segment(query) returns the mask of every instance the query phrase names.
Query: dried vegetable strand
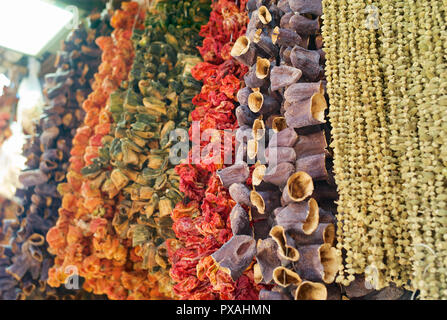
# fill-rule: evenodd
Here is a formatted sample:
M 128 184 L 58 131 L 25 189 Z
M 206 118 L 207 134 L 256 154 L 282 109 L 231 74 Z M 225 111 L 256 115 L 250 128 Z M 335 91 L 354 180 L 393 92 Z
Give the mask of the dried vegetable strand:
M 387 84 L 384 89 L 389 135 L 389 144 L 392 155 L 390 162 L 391 168 L 399 169 L 399 163 L 405 161 L 404 158 L 408 152 L 401 148 L 408 141 L 412 141 L 410 147 L 417 145 L 417 140 L 412 139 L 411 135 L 414 130 L 407 126 L 410 122 L 403 122 L 398 114 L 408 117 L 408 100 L 405 96 L 406 83 L 405 70 L 409 69 L 409 53 L 404 38 L 406 33 L 403 28 L 402 2 L 397 2 L 392 4 L 382 1 L 381 6 L 382 13 L 381 17 L 380 52 L 380 60 L 382 64 L 382 70 Z M 394 233 L 395 243 L 392 250 L 386 250 L 388 259 L 396 257 L 398 261 L 393 265 L 388 262 L 389 275 L 393 282 L 399 285 L 404 285 L 409 281 L 411 270 L 410 258 L 412 249 L 408 240 L 409 236 L 407 221 L 408 213 L 404 208 L 405 204 L 405 192 L 403 188 L 402 171 L 395 171 L 393 190 L 390 194 L 394 197 L 393 219 L 390 229 Z M 397 61 L 396 66 L 390 61 Z M 397 34 L 397 40 L 393 35 Z
M 133 60 L 134 51 L 131 39 L 133 29 L 140 29 L 144 12 L 140 12 L 138 2 L 123 2 L 121 10 L 116 10 L 111 20 L 111 24 L 114 29 L 111 37 L 100 37 L 96 41 L 102 51 L 102 61 L 93 86 L 93 91 L 83 105 L 86 115 L 83 125 L 79 127 L 73 140 L 67 183 L 60 184 L 57 189 L 63 196 L 57 223 L 47 234 L 50 252 L 56 255 L 54 266 L 50 269 L 48 283 L 55 288 L 65 283 L 67 279 L 66 269 L 76 267 L 79 275 L 86 279 L 83 288 L 96 294 L 105 294 L 112 299 L 124 299 L 136 293 L 130 291 L 132 283 L 141 281 L 142 277 L 135 271 L 127 272 L 126 261 L 128 254 L 126 244 L 107 234 L 109 219 L 113 218 L 115 202 L 101 197 L 99 186 L 104 176 L 92 181 L 82 177 L 81 171 L 84 166 L 92 164 L 98 153 L 105 137 L 109 132 L 112 120 L 107 105 L 110 94 L 117 89 L 128 76 Z
M 240 127 L 236 136 L 248 135 L 246 144 L 247 154 L 242 161 L 217 172 L 236 204 L 230 215 L 233 237 L 212 256 L 216 266 L 236 279 L 255 257 L 257 263 L 253 266 L 255 282 L 262 286 L 258 299 L 301 300 L 341 300 L 341 288 L 333 284 L 339 269 L 341 259 L 335 247 L 335 220 L 334 216 L 336 193 L 330 172 L 331 158 L 325 135 L 330 129 L 325 120 L 326 101 L 324 95 L 324 58 L 320 31 L 321 1 L 302 2 L 291 0 L 287 1 L 251 1 L 247 3 L 250 19 L 245 36 L 238 38 L 231 53 L 240 62 L 250 67 L 245 79 L 248 88 L 241 89 L 238 94 L 240 105 L 236 110 Z M 266 139 L 267 132 L 258 129 L 269 129 L 274 131 L 265 150 L 256 147 L 258 140 Z M 245 162 L 258 155 L 258 162 L 249 170 Z M 263 152 L 266 164 L 260 164 Z M 239 147 L 243 149 L 244 142 L 240 141 Z M 251 150 L 250 141 L 256 146 Z
M 18 222 L 3 224 L 3 232 L 11 232 L 9 244 L 2 247 L 1 287 L 0 294 L 3 299 L 25 299 L 80 298 L 86 293 L 80 290 L 79 295 L 61 288 L 57 290 L 47 286 L 48 270 L 53 263 L 53 257 L 48 254 L 45 236 L 47 232 L 56 222 L 56 212 L 62 201 L 56 190 L 57 184 L 66 180 L 66 174 L 69 164 L 68 159 L 73 136 L 84 115 L 80 107 L 91 91 L 91 83 L 100 59 L 100 51 L 94 40 L 99 36 L 111 33 L 107 16 L 105 21 L 101 21 L 101 15 L 97 14 L 90 16 L 90 30 L 82 27 L 71 32 L 64 43 L 55 63 L 57 69 L 56 73 L 46 75 L 44 93 L 47 99 L 47 103 L 36 129 L 36 135 L 30 137 L 24 147 L 24 155 L 27 159 L 27 169 L 21 172 L 19 179 L 24 187 L 15 194 L 21 200 L 21 206 L 16 213 Z
M 445 196 L 446 174 L 446 164 L 441 162 L 440 151 L 440 146 L 445 143 L 445 136 L 442 129 L 442 114 L 445 118 L 446 108 L 439 99 L 445 94 L 446 83 L 441 82 L 441 76 L 445 71 L 445 62 L 442 57 L 445 53 L 442 48 L 440 37 L 440 32 L 437 6 L 439 1 L 431 3 L 416 3 L 416 11 L 419 21 L 419 34 L 417 46 L 418 52 L 418 63 L 421 67 L 421 72 L 418 76 L 422 87 L 416 96 L 416 100 L 419 120 L 418 124 L 419 144 L 421 155 L 421 169 L 418 177 L 421 200 L 421 207 L 418 214 L 424 216 L 419 226 L 418 232 L 423 244 L 432 250 L 415 245 L 418 252 L 415 258 L 417 263 L 416 274 L 421 275 L 415 279 L 415 287 L 421 290 L 421 299 L 446 299 L 445 271 L 440 258 L 445 246 L 442 229 L 442 218 L 445 219 L 446 207 Z M 440 25 L 445 27 L 445 23 Z
M 112 97 L 111 110 L 116 123 L 100 153 L 107 156 L 96 159 L 96 163 L 83 169 L 83 174 L 93 179 L 102 174 L 100 168 L 113 168 L 109 179 L 103 185 L 113 184 L 114 190 L 107 195 L 111 198 L 118 196 L 118 207 L 112 222 L 117 237 L 130 242 L 133 256 L 132 262 L 135 267 L 152 282 L 146 284 L 147 298 L 175 298 L 169 274 L 170 266 L 167 255 L 166 239 L 174 237 L 170 214 L 174 206 L 183 197 L 179 189 L 178 177 L 169 161 L 170 149 L 174 142 L 169 135 L 177 128 L 187 130 L 189 114 L 193 107 L 191 100 L 200 88 L 200 83 L 192 78 L 191 70 L 200 60 L 196 47 L 200 41 L 198 31 L 208 16 L 209 6 L 208 2 L 192 1 L 181 1 L 174 3 L 160 1 L 148 12 L 145 31 L 135 35 L 136 56 L 130 75 L 128 90 L 114 93 Z
M 18 102 L 17 94 L 15 89 L 5 86 L 4 85 L 0 98 L 0 148 L 6 140 L 13 134 L 10 128 L 10 124 L 13 119 L 11 119 L 12 113 L 16 106 Z
M 366 280 L 379 287 L 392 283 L 418 289 L 422 299 L 437 299 L 445 297 L 445 224 L 446 204 L 445 200 L 446 164 L 444 160 L 444 129 L 442 125 L 445 115 L 445 45 L 441 39 L 445 39 L 445 12 L 442 8 L 442 1 L 425 2 L 407 1 L 379 1 L 378 5 L 370 1 L 342 1 L 338 4 L 352 9 L 348 15 L 342 14 L 342 24 L 330 18 L 343 10 L 337 10 L 332 1 L 323 1 L 324 23 L 323 35 L 325 39 L 333 36 L 338 27 L 343 29 L 345 18 L 348 27 L 354 31 L 356 42 L 349 44 L 349 37 L 337 43 L 327 40 L 326 47 L 328 91 L 332 106 L 329 114 L 333 126 L 334 170 L 340 196 L 339 209 L 338 250 L 346 252 L 344 271 L 337 280 L 346 285 L 354 280 L 350 275 L 366 272 Z M 346 150 L 358 145 L 367 149 L 368 157 L 363 165 L 356 160 L 346 158 Z M 361 181 L 368 197 L 365 218 L 359 219 L 359 212 L 352 208 L 361 207 L 364 200 L 358 197 L 357 181 Z M 354 119 L 366 125 L 365 133 L 348 125 L 349 116 L 342 117 L 344 112 L 356 114 Z M 357 114 L 355 110 L 346 110 L 343 103 L 336 103 L 349 96 L 352 101 L 358 101 Z M 367 241 L 357 241 L 358 226 L 367 229 Z M 355 174 L 348 175 L 344 173 L 347 164 Z M 352 55 L 350 59 L 343 61 L 349 49 Z M 354 107 L 357 103 L 350 103 L 348 108 Z M 360 88 L 355 89 L 355 83 L 361 84 Z M 336 35 L 346 37 L 342 31 Z M 341 72 L 348 65 L 352 68 Z M 357 262 L 368 261 L 364 265 Z M 355 60 L 358 66 L 352 67 Z
M 169 242 L 168 251 L 172 265 L 171 276 L 176 283 L 173 290 L 180 298 L 197 300 L 206 299 L 257 299 L 259 290 L 254 283 L 253 269 L 249 268 L 237 281 L 233 281 L 228 274 L 218 269 L 211 255 L 226 243 L 232 237 L 230 213 L 235 204 L 231 199 L 227 189 L 216 175 L 216 171 L 221 168 L 223 164 L 213 162 L 214 157 L 222 156 L 222 160 L 229 151 L 225 151 L 222 146 L 217 146 L 221 154 L 210 154 L 208 159 L 204 159 L 199 163 L 191 164 L 193 153 L 189 154 L 189 164 L 178 165 L 175 170 L 180 176 L 180 189 L 185 195 L 185 199 L 176 205 L 172 213 L 173 227 L 177 238 Z M 245 66 L 237 63 L 229 54 L 236 39 L 246 32 L 247 15 L 244 10 L 246 1 L 236 1 L 220 0 L 212 4 L 212 10 L 208 24 L 202 27 L 200 35 L 204 37 L 203 43 L 199 50 L 204 60 L 192 70 L 193 78 L 204 82 L 200 93 L 193 100 L 196 107 L 191 114 L 192 121 L 199 121 L 201 134 L 207 129 L 221 130 L 221 142 L 225 141 L 223 130 L 238 128 L 234 113 L 236 94 L 241 86 L 241 81 L 247 70 Z M 204 154 L 204 148 L 208 141 L 201 141 L 200 154 Z M 192 140 L 192 127 L 189 135 Z

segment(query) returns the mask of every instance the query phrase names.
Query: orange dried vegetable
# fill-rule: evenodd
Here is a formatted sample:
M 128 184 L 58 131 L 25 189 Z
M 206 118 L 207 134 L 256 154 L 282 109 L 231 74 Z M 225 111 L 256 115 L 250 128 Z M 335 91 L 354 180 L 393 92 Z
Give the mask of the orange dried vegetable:
M 177 239 L 168 242 L 168 251 L 172 265 L 170 275 L 175 282 L 174 291 L 182 299 L 204 300 L 215 299 L 257 299 L 260 288 L 254 282 L 252 269 L 244 273 L 237 281 L 233 281 L 230 276 L 219 270 L 210 256 L 232 237 L 229 215 L 235 204 L 217 177 L 215 172 L 223 166 L 203 161 L 199 164 L 181 164 L 176 167 L 176 171 L 180 176 L 180 189 L 186 196 L 185 200 L 177 205 L 171 215 L 174 222 L 173 228 Z M 200 122 L 200 132 L 209 129 L 236 129 L 238 125 L 234 114 L 236 95 L 242 84 L 242 80 L 247 68 L 233 60 L 229 53 L 235 40 L 241 35 L 245 34 L 248 17 L 245 11 L 246 1 L 237 1 L 221 0 L 213 3 L 209 23 L 202 27 L 200 35 L 205 37 L 199 50 L 205 62 L 199 64 L 191 71 L 196 80 L 204 81 L 201 92 L 192 101 L 197 106 L 191 114 L 192 120 Z M 222 155 L 229 151 L 221 149 Z M 202 149 L 207 142 L 203 142 Z
M 97 157 L 99 149 L 112 121 L 107 106 L 109 97 L 127 78 L 133 62 L 134 52 L 131 36 L 134 28 L 143 29 L 144 10 L 140 10 L 137 2 L 123 2 L 121 10 L 116 10 L 110 23 L 114 29 L 111 37 L 102 37 L 95 40 L 102 51 L 102 62 L 94 78 L 93 91 L 83 105 L 86 115 L 83 125 L 76 132 L 71 153 L 69 173 L 67 175 L 67 183 L 58 186 L 58 190 L 63 195 L 62 206 L 59 210 L 59 218 L 55 227 L 51 228 L 47 235 L 50 252 L 56 255 L 54 265 L 49 271 L 48 284 L 55 287 L 62 285 L 67 280 L 66 267 L 76 267 L 80 276 L 85 278 L 84 289 L 97 294 L 105 294 L 111 299 L 125 299 L 133 295 L 132 290 L 139 290 L 135 284 L 130 290 L 125 288 L 125 281 L 137 284 L 141 282 L 141 277 L 136 275 L 137 270 L 130 272 L 125 264 L 129 253 L 129 244 L 110 233 L 115 205 L 115 201 L 104 199 L 94 182 L 83 177 L 80 173 L 82 168 L 92 163 L 93 159 Z M 127 274 L 129 281 L 124 280 Z

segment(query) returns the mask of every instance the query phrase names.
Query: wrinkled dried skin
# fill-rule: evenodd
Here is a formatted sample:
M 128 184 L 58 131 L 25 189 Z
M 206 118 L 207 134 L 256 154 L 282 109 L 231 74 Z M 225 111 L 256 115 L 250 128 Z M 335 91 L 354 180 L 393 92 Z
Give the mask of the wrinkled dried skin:
M 280 66 L 276 66 L 272 68 L 270 77 L 271 87 L 271 91 L 276 91 L 282 88 L 285 88 L 297 82 L 301 78 L 302 74 L 302 70 L 291 66 L 284 65 Z
M 298 140 L 298 135 L 294 129 L 292 128 L 285 128 L 272 136 L 269 141 L 269 148 L 272 147 L 294 147 L 296 143 Z
M 298 251 L 295 247 L 293 239 L 286 235 L 286 233 L 283 227 L 278 225 L 271 228 L 270 235 L 275 242 L 277 243 L 279 256 L 284 259 L 290 261 L 297 261 L 300 259 L 300 255 Z
M 262 275 L 263 283 L 268 284 L 273 281 L 273 272 L 275 268 L 280 266 L 281 262 L 277 254 L 278 248 L 277 244 L 272 238 L 268 238 L 263 240 L 258 240 L 257 246 L 257 250 L 256 259 L 260 269 Z
M 251 126 L 253 123 L 256 118 L 257 120 L 258 115 L 251 111 L 249 107 L 248 106 L 248 96 L 247 98 L 247 105 L 242 105 L 237 108 L 236 108 L 235 112 L 238 123 L 240 126 L 245 125 Z
M 254 215 L 252 210 L 252 215 L 253 219 L 251 220 L 256 220 L 253 224 L 254 237 L 256 241 L 261 240 L 267 239 L 269 237 L 269 233 L 272 228 L 272 219 L 268 219 L 260 220 Z
M 320 27 L 318 19 L 313 20 L 301 15 L 297 13 L 295 13 L 289 20 L 287 24 L 287 26 L 291 29 L 295 30 L 299 35 L 306 36 L 314 35 L 319 31 Z
M 292 63 L 290 59 L 291 52 L 293 48 L 293 47 L 286 46 L 282 46 L 280 49 L 280 56 L 282 63 L 290 66 L 292 65 Z
M 230 195 L 235 202 L 246 206 L 251 206 L 250 197 L 250 190 L 244 185 L 246 184 L 238 183 L 234 183 L 236 184 L 232 184 L 229 188 L 229 191 Z
M 316 51 L 307 50 L 299 46 L 294 46 L 291 52 L 290 57 L 293 67 L 294 67 L 302 71 L 302 74 L 311 81 L 315 81 L 319 78 L 320 72 L 320 64 L 319 66 L 320 58 L 320 54 Z
M 22 172 L 19 176 L 19 182 L 24 186 L 27 188 L 34 186 L 39 185 L 46 183 L 49 179 L 49 176 L 43 173 L 42 171 L 38 170 L 29 170 L 31 171 L 26 171 Z
M 312 195 L 314 188 L 312 177 L 305 172 L 299 171 L 290 176 L 284 189 L 283 194 L 281 200 L 284 205 L 294 202 L 299 202 L 304 200 Z
M 285 293 L 280 292 L 270 291 L 263 289 L 262 289 L 259 294 L 259 300 L 271 300 L 269 301 L 276 300 L 291 300 L 291 298 Z
M 273 43 L 271 37 L 262 30 L 264 29 L 258 29 L 255 33 L 253 37 L 253 41 L 256 45 L 258 47 L 263 51 L 270 57 L 268 58 L 275 58 L 279 54 L 279 50 L 277 46 Z
M 326 287 L 325 284 L 308 281 L 303 281 L 298 287 L 295 292 L 295 300 L 327 300 L 328 295 Z
M 322 282 L 329 284 L 333 282 L 337 273 L 341 263 L 340 259 L 337 255 L 336 249 L 329 244 L 325 244 L 321 245 L 311 245 L 298 247 L 300 258 L 295 265 L 295 270 L 306 280 Z
M 316 229 L 309 236 L 304 230 L 304 226 L 300 226 L 299 223 L 293 228 L 289 229 L 291 236 L 295 242 L 298 246 L 303 245 L 322 244 L 326 243 L 332 245 L 334 244 L 335 240 L 335 228 L 334 224 L 330 223 L 320 223 Z
M 232 184 L 237 183 L 243 183 L 246 181 L 249 176 L 250 171 L 246 163 L 244 162 L 245 163 L 235 164 L 231 166 L 217 171 L 217 174 L 222 184 L 225 188 L 229 188 Z
M 258 29 L 263 27 L 263 23 L 261 21 L 259 17 L 258 10 L 254 10 L 251 15 L 249 22 L 247 26 L 246 34 L 245 35 L 249 40 L 253 40 L 254 37 L 256 32 Z
M 249 216 L 247 212 L 243 209 L 241 205 L 237 204 L 233 208 L 230 214 L 231 230 L 232 228 L 233 235 L 243 235 L 252 236 L 253 232 L 250 226 Z
M 315 180 L 328 180 L 328 173 L 326 169 L 326 162 L 325 164 L 326 157 L 326 153 L 321 153 L 323 154 L 312 155 L 300 158 L 296 162 L 296 171 L 303 171 L 307 173 Z
M 238 235 L 234 236 L 218 250 L 211 255 L 214 260 L 218 265 L 220 269 L 229 274 L 233 280 L 237 280 L 251 263 L 256 253 L 256 242 L 252 237 L 244 235 Z
M 289 47 L 302 46 L 303 42 L 303 38 L 299 35 L 293 30 L 286 28 L 281 28 L 277 26 L 273 29 L 271 37 L 272 44 L 273 43 L 281 47 Z
M 292 11 L 289 4 L 289 0 L 280 0 L 277 2 L 277 6 L 283 13 L 287 13 Z
M 345 288 L 345 292 L 348 298 L 352 299 L 353 298 L 357 298 L 365 296 L 370 293 L 374 291 L 374 289 L 370 287 L 370 289 L 366 288 L 365 277 L 364 275 L 355 275 L 355 279 L 349 285 L 344 287 Z
M 286 13 L 281 17 L 280 22 L 280 28 L 287 29 L 291 29 L 290 24 L 290 19 L 294 16 L 294 12 L 291 11 Z
M 300 135 L 294 147 L 298 159 L 301 158 L 313 155 L 320 154 L 324 153 L 328 145 L 325 136 L 324 131 L 319 131 L 319 132 L 307 135 Z
M 240 89 L 237 94 L 237 100 L 241 106 L 247 106 L 248 104 L 248 98 L 251 93 L 252 93 L 252 89 L 248 87 L 243 87 L 245 88 Z
M 285 92 L 286 103 L 285 108 L 286 111 L 285 116 L 288 126 L 294 128 L 301 128 L 314 125 L 319 125 L 325 123 L 324 113 L 327 108 L 327 103 L 324 96 L 324 90 L 320 81 L 319 83 L 300 83 L 292 85 Z
M 294 149 L 290 147 L 268 147 L 265 151 L 265 155 L 268 163 L 271 165 L 275 165 L 279 163 L 287 162 L 294 163 L 296 160 L 296 153 Z
M 269 166 L 265 173 L 263 177 L 263 179 L 265 182 L 273 184 L 281 188 L 283 188 L 286 184 L 288 179 L 296 170 L 295 171 L 295 167 L 292 163 L 286 162 L 282 162 L 284 163 L 280 163 L 275 166 Z
M 322 0 L 288 0 L 290 7 L 294 12 L 298 12 L 301 14 L 311 14 L 316 16 L 320 16 L 323 14 L 322 7 Z

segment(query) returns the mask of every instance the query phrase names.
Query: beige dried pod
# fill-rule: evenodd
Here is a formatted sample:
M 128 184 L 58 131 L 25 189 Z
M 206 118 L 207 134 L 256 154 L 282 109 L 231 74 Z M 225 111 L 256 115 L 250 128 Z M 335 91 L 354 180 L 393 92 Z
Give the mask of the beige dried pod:
M 272 130 L 276 133 L 280 132 L 287 128 L 287 126 L 286 119 L 283 117 L 275 117 L 272 122 Z
M 264 165 L 259 165 L 253 170 L 252 175 L 252 182 L 253 186 L 259 186 L 262 182 L 267 169 L 268 168 Z
M 248 105 L 251 111 L 255 113 L 260 113 L 265 115 L 268 114 L 274 113 L 275 111 L 279 111 L 280 107 L 280 105 L 278 101 L 274 98 L 268 95 L 265 95 L 258 91 L 257 91 L 250 93 L 248 100 Z
M 260 21 L 265 25 L 269 24 L 272 20 L 272 16 L 270 12 L 267 7 L 263 5 L 264 6 L 259 7 L 258 12 L 258 16 Z
M 295 300 L 327 300 L 327 289 L 325 285 L 321 283 L 314 282 L 308 281 L 302 281 L 298 286 L 298 287 L 295 292 L 294 296 Z
M 299 202 L 304 200 L 312 195 L 314 189 L 314 185 L 311 176 L 305 172 L 299 171 L 290 176 L 287 182 L 283 192 L 282 199 L 281 199 L 284 205 L 294 202 Z
M 251 46 L 251 42 L 249 38 L 245 36 L 240 36 L 236 41 L 230 53 L 232 57 L 233 57 L 238 61 L 243 64 L 249 67 L 253 65 L 255 63 L 256 59 L 256 53 L 255 49 Z
M 269 234 L 272 238 L 278 245 L 278 253 L 280 257 L 288 261 L 292 261 L 296 262 L 300 259 L 300 255 L 298 250 L 294 247 L 294 243 L 293 239 L 288 236 L 282 226 L 276 225 L 271 229 Z
M 265 134 L 265 124 L 261 117 L 260 119 L 256 119 L 253 124 L 252 130 L 254 139 L 259 141 L 260 140 L 264 138 Z
M 265 58 L 257 57 L 256 66 L 256 77 L 258 77 L 260 79 L 264 79 L 269 76 L 270 70 L 270 66 L 271 64 L 269 60 Z
M 302 281 L 302 280 L 299 275 L 295 272 L 291 270 L 281 266 L 276 268 L 275 268 L 273 272 L 273 279 L 276 284 L 282 287 L 288 287 L 292 285 L 298 286 Z
M 258 263 L 254 264 L 253 266 L 254 280 L 257 285 L 263 281 L 263 277 L 261 271 L 261 269 Z

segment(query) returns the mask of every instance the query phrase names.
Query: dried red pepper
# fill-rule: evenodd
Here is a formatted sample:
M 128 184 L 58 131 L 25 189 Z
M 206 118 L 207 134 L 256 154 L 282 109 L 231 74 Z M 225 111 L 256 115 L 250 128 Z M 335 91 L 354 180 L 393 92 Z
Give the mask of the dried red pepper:
M 216 251 L 232 237 L 229 215 L 235 204 L 215 173 L 223 165 L 202 161 L 198 164 L 181 164 L 176 167 L 176 171 L 180 176 L 180 188 L 187 198 L 176 206 L 171 215 L 174 222 L 173 226 L 177 239 L 168 242 L 168 251 L 172 265 L 170 275 L 176 283 L 174 288 L 176 295 L 183 299 L 203 300 L 208 299 L 229 299 L 233 300 L 257 299 L 260 288 L 254 282 L 252 269 L 244 273 L 237 281 L 233 281 L 229 275 L 218 269 L 210 255 Z M 191 113 L 192 121 L 200 121 L 200 132 L 209 129 L 236 129 L 238 125 L 234 114 L 236 94 L 241 87 L 244 74 L 248 71 L 246 67 L 233 60 L 229 53 L 235 40 L 241 35 L 245 34 L 248 17 L 245 11 L 246 1 L 221 0 L 213 3 L 209 22 L 202 27 L 200 34 L 205 38 L 199 50 L 205 62 L 199 64 L 191 71 L 195 79 L 203 81 L 202 91 L 193 99 L 196 109 Z M 204 141 L 201 145 L 201 151 L 208 142 Z M 222 158 L 226 150 L 221 147 Z M 192 129 L 190 129 L 190 137 L 192 137 Z M 190 152 L 189 160 L 193 159 Z M 192 200 L 188 204 L 186 199 Z

